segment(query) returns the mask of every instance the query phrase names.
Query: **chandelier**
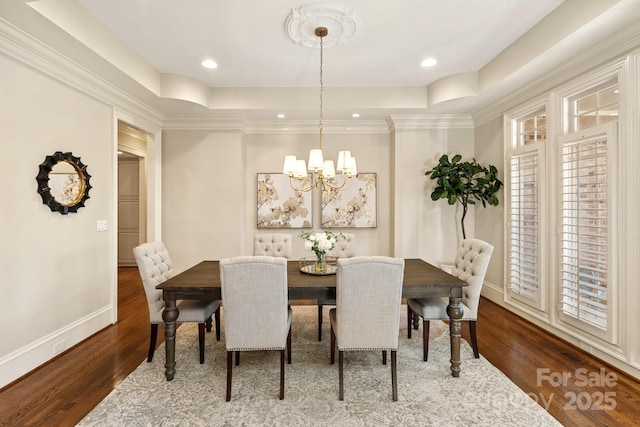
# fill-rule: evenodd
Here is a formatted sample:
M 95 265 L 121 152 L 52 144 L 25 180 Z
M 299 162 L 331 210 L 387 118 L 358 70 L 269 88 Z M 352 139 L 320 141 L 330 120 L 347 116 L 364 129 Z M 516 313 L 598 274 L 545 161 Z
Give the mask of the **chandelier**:
M 335 190 L 346 189 L 352 177 L 357 175 L 356 159 L 351 155 L 350 151 L 339 151 L 336 167 L 332 160 L 324 160 L 322 149 L 323 137 L 323 39 L 328 33 L 328 29 L 324 27 L 317 27 L 314 34 L 320 38 L 320 109 L 319 132 L 319 148 L 310 150 L 308 161 L 308 169 L 312 172 L 311 180 L 308 179 L 307 165 L 303 159 L 298 159 L 293 155 L 286 155 L 284 160 L 283 173 L 289 175 L 291 187 L 296 191 L 303 192 L 318 188 L 324 191 L 331 189 Z M 342 183 L 335 182 L 336 171 L 344 176 Z

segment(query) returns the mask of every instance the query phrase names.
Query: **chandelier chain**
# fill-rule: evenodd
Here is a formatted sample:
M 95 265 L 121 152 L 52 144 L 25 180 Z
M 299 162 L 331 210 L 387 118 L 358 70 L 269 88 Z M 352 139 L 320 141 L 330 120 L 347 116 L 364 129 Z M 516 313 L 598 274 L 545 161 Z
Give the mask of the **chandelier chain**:
M 323 137 L 323 41 L 324 37 L 320 35 L 320 112 L 319 131 L 319 135 L 320 149 L 322 149 Z
M 320 110 L 319 125 L 319 149 L 312 149 L 309 156 L 309 166 L 312 170 L 313 176 L 308 180 L 308 172 L 303 160 L 297 160 L 295 156 L 289 155 L 285 156 L 285 163 L 282 172 L 289 175 L 290 186 L 297 194 L 303 192 L 310 191 L 314 188 L 318 188 L 324 191 L 340 191 L 349 187 L 352 177 L 357 175 L 355 160 L 348 151 L 340 151 L 338 158 L 339 172 L 343 174 L 344 178 L 341 185 L 334 181 L 336 171 L 332 161 L 323 162 L 322 150 L 323 146 L 324 108 L 323 102 L 324 88 L 324 45 L 323 38 L 329 33 L 326 27 L 317 27 L 315 31 L 316 36 L 320 37 L 320 69 L 319 78 L 320 82 L 319 103 Z M 298 185 L 293 185 L 295 179 Z

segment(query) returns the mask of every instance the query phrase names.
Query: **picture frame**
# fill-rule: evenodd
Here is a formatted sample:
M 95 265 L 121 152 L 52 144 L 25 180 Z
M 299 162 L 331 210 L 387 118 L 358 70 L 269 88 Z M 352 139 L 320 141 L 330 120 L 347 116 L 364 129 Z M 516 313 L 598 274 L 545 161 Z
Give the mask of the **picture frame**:
M 312 228 L 312 200 L 311 193 L 296 191 L 291 187 L 288 175 L 280 173 L 257 173 L 257 229 L 295 228 Z
M 347 182 L 342 189 L 324 188 L 322 195 L 322 228 L 377 228 L 377 178 L 376 173 L 360 173 L 355 177 L 351 178 L 351 183 Z

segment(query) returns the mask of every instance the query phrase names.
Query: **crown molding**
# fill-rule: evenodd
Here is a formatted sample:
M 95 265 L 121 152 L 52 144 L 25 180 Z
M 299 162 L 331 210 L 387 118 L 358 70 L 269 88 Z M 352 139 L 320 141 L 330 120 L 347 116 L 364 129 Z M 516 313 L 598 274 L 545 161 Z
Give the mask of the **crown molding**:
M 513 92 L 507 97 L 502 98 L 474 114 L 473 121 L 478 126 L 485 124 L 501 115 L 505 112 L 515 108 L 522 103 L 549 93 L 558 87 L 586 73 L 604 67 L 608 67 L 611 63 L 621 61 L 635 50 L 640 49 L 640 25 L 636 24 L 622 30 L 586 51 L 566 60 L 563 66 L 556 68 L 553 73 L 547 73 L 540 77 L 529 82 Z
M 218 118 L 214 117 L 208 118 L 170 117 L 166 118 L 163 122 L 163 130 L 203 130 L 226 131 L 238 131 L 243 129 L 247 126 L 247 122 L 245 116 L 234 116 L 232 117 Z
M 430 115 L 392 115 L 387 119 L 390 131 L 401 130 L 434 129 L 446 128 L 447 129 L 474 129 L 474 123 L 470 115 L 464 114 L 434 114 Z
M 248 134 L 271 133 L 319 133 L 319 122 L 316 120 L 301 120 L 295 121 L 257 121 L 248 123 L 243 132 Z M 390 130 L 387 124 L 384 120 L 325 120 L 323 123 L 323 133 L 376 133 L 389 134 Z
M 244 116 L 222 118 L 166 118 L 163 123 L 163 130 L 202 130 L 225 131 L 240 131 L 246 134 L 282 134 L 319 133 L 319 124 L 318 120 L 263 121 L 250 121 Z M 323 121 L 323 133 L 379 133 L 386 134 L 390 132 L 387 123 L 383 120 L 357 121 L 335 121 Z
M 159 112 L 146 105 L 119 89 L 94 75 L 84 68 L 8 22 L 0 19 L 0 51 L 10 57 L 77 90 L 88 95 L 101 102 L 123 110 L 127 110 L 139 116 L 150 123 L 157 124 L 161 122 L 162 116 Z

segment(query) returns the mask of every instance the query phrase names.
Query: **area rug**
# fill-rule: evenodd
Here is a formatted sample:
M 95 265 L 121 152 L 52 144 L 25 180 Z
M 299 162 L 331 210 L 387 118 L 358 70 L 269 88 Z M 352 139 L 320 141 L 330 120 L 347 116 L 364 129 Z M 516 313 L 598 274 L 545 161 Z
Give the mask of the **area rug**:
M 406 311 L 402 311 L 399 348 L 397 358 L 398 380 L 398 402 L 392 402 L 390 365 L 382 365 L 380 352 L 345 352 L 345 401 L 338 401 L 338 365 L 329 364 L 330 350 L 329 325 L 323 324 L 323 341 L 317 341 L 317 306 L 295 306 L 292 335 L 292 364 L 285 366 L 285 400 L 279 401 L 279 352 L 242 352 L 240 366 L 233 368 L 232 402 L 225 402 L 226 372 L 226 353 L 223 335 L 217 343 L 214 334 L 207 334 L 205 364 L 198 364 L 197 326 L 185 324 L 178 328 L 176 343 L 176 372 L 174 380 L 169 382 L 164 377 L 164 345 L 158 348 L 151 364 L 145 361 L 80 422 L 79 426 L 366 426 L 373 425 L 396 426 L 560 426 L 558 422 L 484 358 L 475 359 L 468 343 L 463 340 L 461 347 L 462 369 L 459 379 L 450 375 L 448 326 L 442 322 L 431 322 L 429 354 L 429 362 L 422 362 L 422 331 L 416 331 L 411 340 L 406 337 Z

